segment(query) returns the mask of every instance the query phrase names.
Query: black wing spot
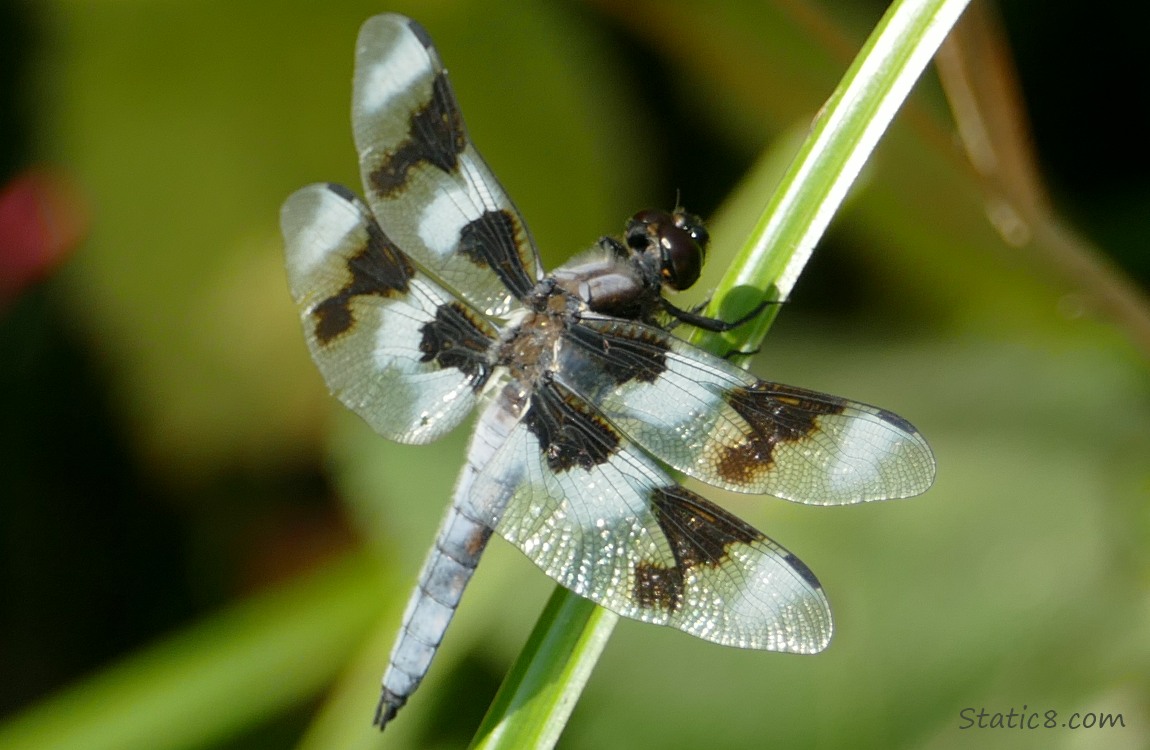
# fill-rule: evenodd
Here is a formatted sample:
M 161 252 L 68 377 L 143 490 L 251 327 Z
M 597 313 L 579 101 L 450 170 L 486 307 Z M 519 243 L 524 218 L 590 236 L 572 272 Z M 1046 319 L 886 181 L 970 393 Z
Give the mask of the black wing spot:
M 648 609 L 659 609 L 671 612 L 678 610 L 681 606 L 684 589 L 683 573 L 676 567 L 666 568 L 650 563 L 640 563 L 635 566 L 635 576 L 633 591 L 636 602 L 642 607 Z
M 825 397 L 821 401 L 811 400 L 810 392 L 777 384 L 761 382 L 749 387 L 736 388 L 725 394 L 725 400 L 747 423 L 752 431 L 743 441 L 726 449 L 717 464 L 717 474 L 732 484 L 750 484 L 759 475 L 771 466 L 776 445 L 805 439 L 817 431 L 817 418 L 822 415 L 843 413 L 845 401 Z
M 350 306 L 351 299 L 363 295 L 376 295 L 387 298 L 407 293 L 414 270 L 410 260 L 382 231 L 377 225 L 372 222 L 367 225 L 367 241 L 361 249 L 347 259 L 346 265 L 350 279 L 339 292 L 317 304 L 312 312 L 315 322 L 315 337 L 322 346 L 327 344 L 350 329 L 355 322 Z M 339 190 L 332 190 L 343 197 L 347 197 Z
M 486 211 L 478 218 L 461 228 L 458 251 L 478 266 L 490 268 L 508 290 L 518 298 L 523 298 L 535 286 L 535 280 L 529 275 L 519 251 L 519 247 L 525 239 L 516 219 L 507 209 Z
M 551 382 L 539 385 L 532 396 L 529 409 L 524 419 L 528 430 L 536 436 L 551 472 L 560 473 L 577 467 L 588 471 L 605 462 L 617 451 L 620 441 L 618 434 L 599 417 L 588 412 L 585 407 L 572 396 L 563 393 Z
M 467 308 L 456 301 L 440 306 L 436 311 L 435 320 L 424 325 L 421 330 L 422 337 L 420 342 L 421 362 L 434 361 L 442 367 L 458 369 L 467 376 L 474 390 L 478 391 L 486 382 L 490 374 L 489 351 L 492 341 L 482 325 Z
M 729 545 L 736 543 L 749 544 L 763 539 L 762 535 L 750 525 L 702 497 L 677 485 L 671 485 L 654 490 L 652 507 L 662 530 L 670 543 L 676 561 L 683 567 L 708 566 L 717 567 L 726 561 Z
M 635 567 L 634 595 L 637 601 L 648 607 L 675 611 L 681 607 L 688 572 L 695 567 L 719 567 L 729 560 L 729 549 L 732 544 L 749 544 L 765 540 L 762 534 L 748 524 L 700 496 L 677 485 L 670 485 L 652 490 L 651 505 L 654 516 L 670 547 L 675 563 L 673 567 L 665 567 L 650 563 L 641 563 Z
M 420 163 L 428 163 L 447 173 L 458 170 L 458 158 L 467 146 L 466 130 L 445 72 L 440 71 L 433 82 L 431 98 L 425 105 L 415 111 L 410 118 L 408 130 L 410 137 L 384 158 L 382 162 L 369 176 L 369 182 L 379 196 L 391 198 L 406 184 L 410 172 Z
M 566 334 L 568 339 L 579 346 L 585 357 L 593 359 L 598 371 L 606 373 L 617 387 L 632 381 L 652 383 L 667 369 L 666 358 L 668 347 L 664 340 L 644 329 L 624 328 L 626 334 L 621 333 L 619 327 L 613 324 L 601 325 L 576 324 L 570 327 Z

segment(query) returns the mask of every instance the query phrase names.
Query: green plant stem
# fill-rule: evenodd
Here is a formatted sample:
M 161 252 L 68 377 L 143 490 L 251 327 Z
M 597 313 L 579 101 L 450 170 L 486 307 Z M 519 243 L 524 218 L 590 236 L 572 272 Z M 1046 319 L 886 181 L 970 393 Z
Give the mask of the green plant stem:
M 894 3 L 878 24 L 819 114 L 739 254 L 715 290 L 715 302 L 749 289 L 758 290 L 757 299 L 786 300 L 835 212 L 917 79 L 967 4 L 968 0 L 908 0 Z M 777 312 L 777 306 L 734 336 L 727 336 L 729 342 L 753 347 L 762 341 Z
M 475 750 L 505 747 L 550 747 L 555 744 L 581 691 L 571 689 L 572 685 L 584 686 L 618 619 L 617 615 L 561 587 L 556 587 L 520 655 L 495 698 L 471 745 Z
M 747 242 L 716 289 L 711 307 L 715 311 L 732 295 L 745 312 L 761 299 L 786 300 L 831 218 L 912 87 L 969 0 L 899 0 L 888 9 L 813 124 L 812 129 L 763 212 Z M 482 724 L 474 746 L 487 749 L 554 746 L 617 618 L 559 587 L 553 596 Z M 717 353 L 760 343 L 777 313 L 777 305 L 754 322 L 720 340 L 700 333 L 695 342 Z

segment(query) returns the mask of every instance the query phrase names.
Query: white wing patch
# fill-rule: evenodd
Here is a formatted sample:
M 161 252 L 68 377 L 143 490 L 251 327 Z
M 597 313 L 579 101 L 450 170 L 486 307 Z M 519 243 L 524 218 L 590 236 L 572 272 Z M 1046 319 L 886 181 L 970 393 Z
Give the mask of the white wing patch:
M 365 115 L 376 115 L 410 91 L 426 75 L 428 54 L 421 41 L 413 34 L 399 34 L 394 39 L 394 44 L 378 57 L 379 47 L 361 48 L 358 54 L 361 59 L 370 57 L 375 58 L 358 69 L 364 80 L 363 94 L 359 102 Z
M 346 200 L 330 190 L 309 190 L 305 198 L 289 199 L 293 207 L 291 211 L 284 211 L 283 218 L 285 236 L 289 234 L 295 239 L 286 243 L 287 267 L 293 279 L 293 289 L 298 288 L 306 293 L 306 279 L 325 272 L 320 266 L 326 262 L 330 264 L 332 249 L 355 243 L 348 238 L 354 233 L 362 231 L 364 218 L 358 210 L 349 210 Z
M 465 226 L 487 210 L 493 210 L 498 207 L 480 192 L 479 186 L 474 183 L 464 181 L 452 182 L 444 181 L 429 203 L 423 208 L 418 225 L 418 234 L 426 248 L 436 254 L 438 260 L 444 259 L 456 252 L 461 234 Z M 460 156 L 461 165 L 469 165 L 470 157 L 465 154 Z

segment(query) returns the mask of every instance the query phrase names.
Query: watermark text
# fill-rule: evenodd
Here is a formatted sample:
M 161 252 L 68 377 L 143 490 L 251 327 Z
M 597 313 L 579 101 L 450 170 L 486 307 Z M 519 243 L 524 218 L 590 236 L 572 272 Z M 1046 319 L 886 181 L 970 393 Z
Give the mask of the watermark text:
M 1005 729 L 1009 730 L 1070 729 L 1105 729 L 1126 728 L 1123 713 L 1086 711 L 1063 714 L 1054 709 L 1032 710 L 1025 703 L 1020 710 L 1010 706 L 1006 711 L 990 709 L 986 707 L 965 707 L 959 711 L 959 729 Z

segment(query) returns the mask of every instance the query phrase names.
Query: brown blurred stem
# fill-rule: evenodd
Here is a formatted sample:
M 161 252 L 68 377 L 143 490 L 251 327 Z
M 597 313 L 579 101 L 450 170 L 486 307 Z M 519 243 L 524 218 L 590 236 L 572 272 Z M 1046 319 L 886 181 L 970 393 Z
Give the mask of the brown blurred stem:
M 1068 285 L 1079 299 L 1068 298 L 1068 304 L 1081 304 L 1112 320 L 1145 354 L 1150 357 L 1150 299 L 1099 250 L 1060 219 L 1046 192 L 1031 142 L 1029 125 L 1010 51 L 996 9 L 988 2 L 972 3 L 936 56 L 941 81 L 955 118 L 961 141 L 986 190 L 988 216 L 1009 245 L 1033 250 L 1036 260 L 1059 276 L 1062 284 Z

